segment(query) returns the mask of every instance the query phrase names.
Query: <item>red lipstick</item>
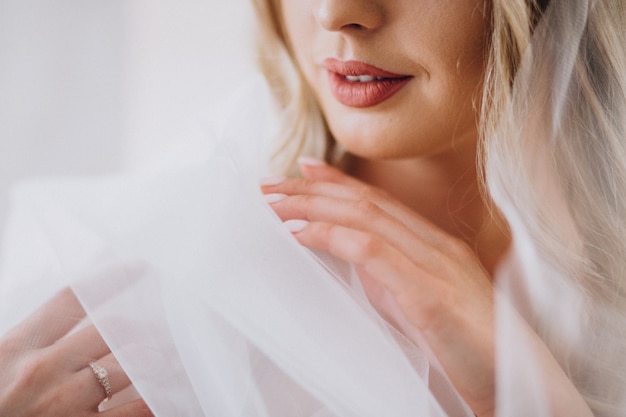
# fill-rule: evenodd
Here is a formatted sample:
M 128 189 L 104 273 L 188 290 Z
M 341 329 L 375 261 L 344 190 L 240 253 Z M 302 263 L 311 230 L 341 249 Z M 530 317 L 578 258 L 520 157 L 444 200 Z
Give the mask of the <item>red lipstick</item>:
M 381 103 L 390 98 L 404 87 L 413 77 L 408 75 L 395 74 L 365 63 L 357 61 L 340 61 L 333 58 L 328 58 L 322 63 L 328 72 L 331 93 L 341 103 L 350 107 L 363 108 L 372 107 Z

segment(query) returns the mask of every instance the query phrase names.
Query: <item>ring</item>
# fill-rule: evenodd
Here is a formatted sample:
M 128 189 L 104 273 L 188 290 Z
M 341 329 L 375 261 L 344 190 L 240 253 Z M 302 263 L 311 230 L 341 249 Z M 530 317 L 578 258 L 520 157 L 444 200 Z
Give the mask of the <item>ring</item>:
M 110 383 L 108 377 L 108 372 L 102 367 L 95 362 L 90 362 L 89 364 L 96 378 L 102 387 L 103 387 L 106 394 L 106 397 L 104 401 L 111 399 L 112 393 Z

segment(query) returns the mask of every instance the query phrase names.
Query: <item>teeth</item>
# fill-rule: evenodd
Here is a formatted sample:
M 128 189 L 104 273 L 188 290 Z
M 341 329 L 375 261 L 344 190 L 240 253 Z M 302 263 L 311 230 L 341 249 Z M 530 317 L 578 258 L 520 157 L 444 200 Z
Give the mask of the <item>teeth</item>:
M 356 76 L 350 75 L 346 75 L 345 77 L 348 81 L 353 82 L 360 82 L 364 83 L 367 82 L 371 82 L 375 80 L 379 80 L 383 79 L 381 77 L 377 77 L 366 75 L 360 75 Z

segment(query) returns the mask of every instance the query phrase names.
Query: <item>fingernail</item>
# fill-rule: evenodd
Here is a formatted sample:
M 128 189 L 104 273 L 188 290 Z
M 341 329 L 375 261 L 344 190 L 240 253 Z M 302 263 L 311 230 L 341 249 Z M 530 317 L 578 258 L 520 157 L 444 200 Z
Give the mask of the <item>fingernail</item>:
M 269 177 L 265 177 L 260 180 L 260 185 L 263 186 L 271 186 L 278 185 L 285 181 L 287 177 L 283 176 L 267 176 Z
M 327 165 L 325 162 L 319 159 L 314 158 L 305 156 L 300 156 L 297 160 L 299 164 L 304 165 L 310 166 L 319 167 Z
M 272 194 L 268 194 L 264 195 L 266 202 L 270 204 L 276 203 L 280 201 L 281 201 L 287 197 L 287 195 L 283 194 L 274 193 Z
M 305 229 L 309 223 L 308 221 L 304 220 L 288 220 L 284 222 L 284 223 L 288 230 L 292 233 L 298 233 Z

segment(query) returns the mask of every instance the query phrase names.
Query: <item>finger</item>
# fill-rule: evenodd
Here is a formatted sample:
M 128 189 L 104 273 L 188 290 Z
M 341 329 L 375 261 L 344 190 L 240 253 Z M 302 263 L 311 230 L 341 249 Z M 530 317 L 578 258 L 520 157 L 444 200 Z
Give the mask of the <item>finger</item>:
M 389 291 L 408 320 L 422 332 L 439 325 L 439 321 L 445 317 L 444 304 L 442 300 L 449 296 L 448 285 L 413 263 L 401 253 L 376 236 L 341 226 L 320 222 L 291 221 L 286 223 L 300 243 L 310 248 L 324 250 L 355 265 L 360 274 L 381 284 Z
M 322 222 L 335 224 L 373 234 L 381 238 L 413 261 L 424 265 L 447 261 L 444 256 L 404 225 L 374 204 L 368 201 L 339 200 L 322 196 L 301 195 L 279 198 L 275 195 L 268 195 L 270 204 L 274 210 L 283 221 L 294 219 L 303 219 L 314 222 Z
M 68 288 L 65 288 L 45 304 L 33 313 L 23 322 L 11 330 L 7 335 L 7 340 L 22 348 L 30 348 L 34 349 L 49 346 L 69 332 L 77 324 L 85 317 L 85 312 L 72 290 Z
M 105 389 L 87 361 L 82 369 L 73 375 L 70 384 L 70 392 L 72 392 L 77 406 L 83 409 L 87 409 L 90 407 L 96 407 L 107 398 Z M 111 395 L 116 394 L 130 385 L 130 380 L 112 353 L 101 358 L 94 362 L 106 371 L 108 380 L 111 390 Z
M 365 186 L 357 188 L 334 183 L 307 179 L 279 177 L 271 177 L 262 180 L 261 186 L 262 190 L 265 194 L 276 193 L 280 193 L 290 195 L 306 194 L 311 195 L 322 195 L 339 199 L 345 199 L 354 200 L 359 199 L 360 193 L 364 193 Z
M 482 295 L 482 306 L 491 306 L 492 285 L 478 263 L 461 263 L 449 262 L 442 265 L 439 270 L 430 271 L 417 264 L 383 240 L 373 235 L 341 226 L 322 222 L 308 222 L 301 220 L 292 220 L 285 223 L 299 242 L 310 248 L 324 250 L 355 265 L 359 273 L 363 272 L 389 290 L 408 319 L 417 327 L 423 331 L 436 328 L 449 319 L 454 312 L 463 311 L 463 306 L 473 297 L 465 297 L 469 292 Z M 460 281 L 456 278 L 464 276 L 468 278 Z M 464 319 L 462 315 L 454 319 Z M 484 308 L 478 316 L 482 316 Z
M 144 400 L 141 399 L 126 403 L 120 406 L 107 410 L 97 414 L 97 417 L 154 417 L 154 414 L 150 410 Z
M 404 255 L 375 235 L 330 223 L 320 222 L 308 222 L 300 220 L 292 220 L 285 223 L 300 243 L 312 249 L 321 249 L 357 266 L 376 279 L 395 295 L 403 294 L 410 288 L 415 286 L 420 281 L 412 277 L 426 275 L 426 273 L 407 259 Z
M 262 184 L 262 191 L 267 194 L 282 194 L 290 196 L 297 195 L 310 195 L 330 197 L 338 200 L 361 201 L 367 201 L 373 203 L 390 216 L 401 222 L 414 233 L 433 246 L 445 251 L 446 243 L 450 236 L 430 222 L 391 197 L 382 191 L 359 182 L 358 186 L 352 186 L 331 182 L 325 182 L 307 179 L 283 178 L 275 178 Z
M 18 346 L 22 349 L 27 348 L 41 348 L 50 345 L 65 335 L 85 317 L 85 312 L 77 298 L 71 289 L 66 288 L 37 310 L 8 333 L 5 340 L 11 345 Z M 73 285 L 82 296 L 88 295 L 93 299 L 104 302 L 117 293 L 145 276 L 147 271 L 146 266 L 141 262 L 124 260 L 104 265 Z M 97 303 L 92 303 L 92 307 L 96 307 Z M 98 296 L 93 296 L 94 292 Z
M 112 394 L 118 393 L 129 386 L 131 382 L 129 378 L 113 354 L 109 353 L 97 361 L 96 360 L 97 364 L 106 369 L 109 375 L 108 376 L 112 391 Z M 91 371 L 91 368 L 88 369 Z
M 52 357 L 58 363 L 64 363 L 71 371 L 75 372 L 83 368 L 85 364 L 91 361 L 95 358 L 100 358 L 108 354 L 110 350 L 101 336 L 95 326 L 91 325 L 73 334 L 63 338 L 50 347 Z

